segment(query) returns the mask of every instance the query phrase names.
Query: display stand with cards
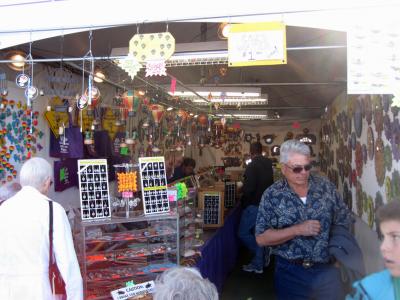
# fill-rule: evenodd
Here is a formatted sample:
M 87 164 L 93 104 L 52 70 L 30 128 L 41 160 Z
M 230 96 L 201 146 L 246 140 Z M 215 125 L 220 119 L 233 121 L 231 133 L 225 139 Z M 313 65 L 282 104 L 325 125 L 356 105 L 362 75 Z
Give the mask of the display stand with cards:
M 90 220 L 111 217 L 110 204 L 109 189 L 107 167 L 107 159 L 85 159 L 83 160 L 78 160 L 78 169 L 79 189 L 81 208 L 81 214 L 82 220 Z
M 224 191 L 218 188 L 212 189 L 203 189 L 199 191 L 199 207 L 203 212 L 204 228 L 215 228 L 223 226 L 224 220 Z
M 144 213 L 147 215 L 152 214 L 165 213 L 170 211 L 168 196 L 167 191 L 167 185 L 165 165 L 164 157 L 143 157 L 139 159 L 140 174 L 142 191 L 143 207 Z

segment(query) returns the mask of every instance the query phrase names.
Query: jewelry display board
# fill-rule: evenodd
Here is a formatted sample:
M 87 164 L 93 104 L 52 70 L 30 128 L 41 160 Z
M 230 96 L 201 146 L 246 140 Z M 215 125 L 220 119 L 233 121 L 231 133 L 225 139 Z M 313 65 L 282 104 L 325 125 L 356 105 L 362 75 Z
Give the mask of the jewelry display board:
M 82 160 L 78 160 L 78 167 L 79 189 L 81 207 L 82 215 L 81 213 L 82 220 L 86 220 L 104 218 L 110 217 L 110 204 L 109 189 L 107 167 L 107 159 L 84 159 Z
M 203 212 L 204 228 L 214 228 L 219 227 L 223 225 L 224 205 L 223 203 L 224 199 L 224 192 L 216 190 L 212 191 L 208 190 L 209 191 L 199 191 L 199 207 Z
M 141 183 L 142 190 L 143 208 L 144 212 L 146 215 L 150 214 L 165 213 L 170 211 L 168 196 L 167 191 L 167 184 L 165 166 L 165 162 L 164 157 L 140 157 L 139 160 Z

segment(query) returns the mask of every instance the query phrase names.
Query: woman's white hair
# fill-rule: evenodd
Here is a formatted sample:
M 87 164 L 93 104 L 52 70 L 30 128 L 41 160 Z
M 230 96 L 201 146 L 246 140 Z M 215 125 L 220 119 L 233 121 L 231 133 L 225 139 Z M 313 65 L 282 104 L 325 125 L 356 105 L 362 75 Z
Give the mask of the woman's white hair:
M 218 293 L 214 284 L 207 279 L 203 279 L 201 275 L 197 269 L 185 267 L 174 267 L 161 274 L 155 281 L 155 291 L 153 296 L 153 300 L 218 300 Z
M 50 164 L 44 159 L 39 157 L 35 157 L 26 161 L 23 165 L 20 171 L 20 182 L 21 186 L 30 186 L 35 188 L 39 190 L 41 188 L 48 178 L 52 178 L 52 168 Z
M 280 147 L 280 162 L 283 163 L 288 163 L 289 159 L 292 154 L 299 154 L 310 157 L 310 148 L 304 143 L 294 139 L 292 139 L 284 142 Z

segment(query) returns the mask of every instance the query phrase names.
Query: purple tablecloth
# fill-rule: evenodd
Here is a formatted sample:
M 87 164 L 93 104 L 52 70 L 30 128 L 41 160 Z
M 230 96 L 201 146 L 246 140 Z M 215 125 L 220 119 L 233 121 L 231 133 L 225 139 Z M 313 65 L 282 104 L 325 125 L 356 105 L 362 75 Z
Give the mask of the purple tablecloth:
M 241 206 L 237 206 L 231 210 L 225 219 L 224 225 L 216 230 L 206 242 L 201 249 L 202 258 L 197 262 L 196 266 L 200 271 L 203 277 L 207 278 L 216 285 L 218 292 L 221 293 L 223 285 L 229 273 L 235 266 L 238 255 L 239 246 L 238 229 L 241 213 Z

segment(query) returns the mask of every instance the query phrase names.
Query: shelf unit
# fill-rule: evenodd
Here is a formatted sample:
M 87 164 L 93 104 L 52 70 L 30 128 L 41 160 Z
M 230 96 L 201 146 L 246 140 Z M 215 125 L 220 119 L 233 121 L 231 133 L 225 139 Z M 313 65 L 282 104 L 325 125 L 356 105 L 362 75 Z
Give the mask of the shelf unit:
M 80 260 L 85 292 L 85 299 L 112 299 L 110 292 L 123 287 L 129 282 L 139 283 L 155 279 L 158 274 L 173 266 L 179 265 L 179 251 L 180 247 L 179 226 L 179 217 L 177 213 L 170 213 L 147 216 L 141 216 L 130 218 L 114 218 L 106 220 L 81 221 L 81 226 L 78 252 Z

